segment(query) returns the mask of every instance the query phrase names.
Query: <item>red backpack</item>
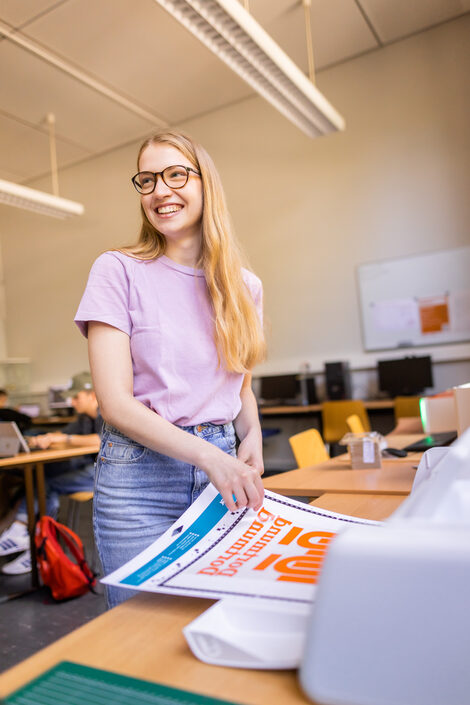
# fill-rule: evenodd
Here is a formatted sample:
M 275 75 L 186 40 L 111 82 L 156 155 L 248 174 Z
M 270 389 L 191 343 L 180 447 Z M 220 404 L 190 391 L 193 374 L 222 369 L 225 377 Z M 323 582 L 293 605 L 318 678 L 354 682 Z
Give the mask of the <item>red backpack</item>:
M 95 576 L 85 559 L 82 541 L 74 532 L 64 525 L 59 523 L 49 516 L 42 516 L 36 524 L 35 539 L 37 551 L 37 561 L 43 583 L 49 586 L 54 599 L 61 600 L 79 596 L 92 589 L 96 582 Z M 60 538 L 75 560 L 68 557 L 60 544 Z

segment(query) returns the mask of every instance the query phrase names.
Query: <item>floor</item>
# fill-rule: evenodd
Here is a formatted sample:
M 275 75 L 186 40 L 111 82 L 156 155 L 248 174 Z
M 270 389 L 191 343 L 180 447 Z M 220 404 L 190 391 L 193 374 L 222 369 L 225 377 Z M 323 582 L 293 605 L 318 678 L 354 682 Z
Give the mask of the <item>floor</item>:
M 16 576 L 0 575 L 0 672 L 13 666 L 54 641 L 106 611 L 102 585 L 97 585 L 97 595 L 90 592 L 77 598 L 62 602 L 55 602 L 48 588 L 43 587 L 36 591 L 16 599 L 2 602 L 2 597 L 8 594 L 28 589 L 30 585 L 30 575 Z M 93 552 L 93 544 L 91 518 L 91 502 L 82 505 L 80 512 L 78 533 L 84 544 L 87 558 L 90 562 Z M 64 500 L 59 517 L 59 521 L 64 521 L 66 513 L 66 500 Z M 2 531 L 8 519 L 2 521 Z M 7 560 L 0 557 L 0 561 Z

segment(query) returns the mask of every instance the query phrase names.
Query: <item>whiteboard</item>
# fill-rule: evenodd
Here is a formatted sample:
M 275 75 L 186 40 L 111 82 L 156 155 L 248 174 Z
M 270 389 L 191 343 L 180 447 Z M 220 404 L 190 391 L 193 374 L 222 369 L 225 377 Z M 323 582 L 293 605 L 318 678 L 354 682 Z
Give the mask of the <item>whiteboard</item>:
M 470 246 L 456 249 L 434 252 L 408 257 L 363 264 L 357 267 L 357 280 L 360 303 L 364 347 L 367 351 L 405 347 L 451 344 L 470 340 Z

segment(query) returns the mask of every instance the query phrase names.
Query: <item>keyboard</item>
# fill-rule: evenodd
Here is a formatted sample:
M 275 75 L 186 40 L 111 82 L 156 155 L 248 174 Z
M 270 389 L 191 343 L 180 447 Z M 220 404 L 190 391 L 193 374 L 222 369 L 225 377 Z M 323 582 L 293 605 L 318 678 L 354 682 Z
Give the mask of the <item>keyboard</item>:
M 457 433 L 452 431 L 453 432 L 441 432 L 428 435 L 422 439 L 407 446 L 403 449 L 409 452 L 423 452 L 434 447 L 440 447 L 450 445 L 457 437 Z

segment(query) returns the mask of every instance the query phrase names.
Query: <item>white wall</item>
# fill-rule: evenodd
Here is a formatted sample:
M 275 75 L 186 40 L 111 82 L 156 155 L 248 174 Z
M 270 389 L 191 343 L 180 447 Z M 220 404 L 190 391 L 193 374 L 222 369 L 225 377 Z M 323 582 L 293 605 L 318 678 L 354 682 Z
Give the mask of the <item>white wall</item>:
M 297 370 L 301 362 L 309 361 L 313 370 L 321 368 L 324 360 L 349 360 L 354 367 L 373 367 L 378 355 L 363 353 L 354 266 L 363 262 L 461 246 L 469 242 L 470 190 L 470 99 L 468 88 L 470 17 L 467 16 L 319 74 L 318 86 L 347 120 L 347 132 L 315 140 L 308 139 L 258 96 L 181 126 L 207 146 L 222 174 L 235 226 L 253 267 L 264 281 L 266 317 L 269 324 L 269 359 L 261 369 L 276 372 Z M 104 249 L 134 240 L 138 226 L 138 202 L 128 179 L 135 171 L 136 143 L 63 171 L 60 175 L 61 194 L 85 203 L 86 216 L 73 221 L 60 221 L 1 207 L 0 226 L 6 287 L 8 355 L 33 358 L 33 387 L 38 389 L 67 380 L 74 372 L 87 367 L 86 345 L 71 323 L 93 258 Z M 468 361 L 448 368 L 439 378 L 454 384 L 470 379 L 470 344 L 429 349 L 435 359 L 455 358 Z M 31 185 L 50 191 L 46 181 Z

